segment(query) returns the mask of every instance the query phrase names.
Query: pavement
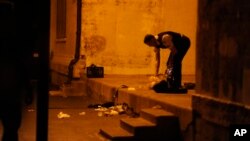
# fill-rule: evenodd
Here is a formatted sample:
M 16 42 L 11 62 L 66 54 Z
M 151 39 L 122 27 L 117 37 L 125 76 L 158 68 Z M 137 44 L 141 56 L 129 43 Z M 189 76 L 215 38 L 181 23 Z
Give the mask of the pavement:
M 48 135 L 48 141 L 107 141 L 106 139 L 99 135 L 99 131 L 102 127 L 107 126 L 118 126 L 120 118 L 127 117 L 125 114 L 121 115 L 105 116 L 98 116 L 98 112 L 93 108 L 88 108 L 88 104 L 99 104 L 97 101 L 85 96 L 64 97 L 60 96 L 50 96 L 49 100 Z M 24 107 L 23 112 L 23 116 L 22 125 L 19 131 L 19 141 L 35 141 L 36 137 L 36 110 L 34 104 L 29 106 Z M 58 114 L 61 112 L 70 116 L 71 117 L 58 118 Z M 0 123 L 0 138 L 2 135 L 2 126 Z

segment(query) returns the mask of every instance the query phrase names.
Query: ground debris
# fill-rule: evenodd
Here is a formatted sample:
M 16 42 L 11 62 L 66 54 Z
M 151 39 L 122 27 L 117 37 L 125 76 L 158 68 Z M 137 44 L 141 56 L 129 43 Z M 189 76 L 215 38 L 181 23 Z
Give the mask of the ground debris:
M 60 119 L 65 118 L 69 118 L 70 116 L 71 115 L 61 112 L 60 111 L 57 115 L 58 118 Z
M 81 116 L 86 115 L 86 112 L 80 112 L 79 115 Z
M 108 108 L 99 106 L 99 107 L 94 110 L 97 111 L 98 111 L 98 116 L 110 116 L 122 114 L 124 111 L 122 108 L 122 105 L 115 105 L 117 106 L 112 106 Z
M 92 105 L 88 107 L 98 107 L 94 109 L 94 110 L 98 112 L 97 114 L 99 117 L 104 116 L 109 116 L 120 115 L 125 114 L 131 117 L 138 117 L 139 115 L 138 113 L 134 112 L 133 108 L 129 107 L 128 104 L 124 103 L 122 104 L 118 104 L 113 106 L 103 107 L 101 106 L 102 104 L 90 104 Z M 106 104 L 104 104 L 104 105 L 108 105 Z
M 162 109 L 162 106 L 158 105 L 156 105 L 151 108 L 155 109 Z

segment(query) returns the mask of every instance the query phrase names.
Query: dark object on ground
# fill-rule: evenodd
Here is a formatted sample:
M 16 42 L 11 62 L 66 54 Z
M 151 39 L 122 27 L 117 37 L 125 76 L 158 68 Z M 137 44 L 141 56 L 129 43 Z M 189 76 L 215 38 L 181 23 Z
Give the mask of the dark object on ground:
M 173 88 L 169 87 L 168 82 L 165 80 L 163 80 L 153 86 L 153 90 L 158 93 L 172 93 L 179 94 L 183 94 L 187 93 L 187 89 L 185 88 L 180 87 L 182 88 Z
M 104 107 L 109 108 L 113 106 L 114 106 L 114 102 L 108 102 L 104 103 L 100 106 Z
M 107 103 L 99 104 L 92 104 L 88 105 L 88 108 L 95 108 L 102 107 L 109 108 L 113 106 L 114 106 L 114 102 L 105 102 Z

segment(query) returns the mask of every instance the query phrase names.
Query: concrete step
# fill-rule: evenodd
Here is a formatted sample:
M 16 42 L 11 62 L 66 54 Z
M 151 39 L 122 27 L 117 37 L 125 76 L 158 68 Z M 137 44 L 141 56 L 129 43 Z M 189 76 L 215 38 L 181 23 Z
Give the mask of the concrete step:
M 134 134 L 134 136 L 141 137 L 141 136 L 150 135 L 154 132 L 152 132 L 156 126 L 155 124 L 151 122 L 140 117 L 136 118 L 125 118 L 120 120 L 120 122 L 121 128 L 122 128 L 128 131 L 129 132 Z
M 177 116 L 170 112 L 166 111 L 162 109 L 156 109 L 151 108 L 147 109 L 142 109 L 140 113 L 140 117 L 153 123 L 156 124 L 156 127 L 154 131 L 156 136 L 171 140 L 177 141 L 181 140 L 181 131 L 180 126 L 179 119 Z
M 161 141 L 181 141 L 182 139 L 181 135 L 179 122 L 178 117 L 173 114 L 173 113 L 160 109 L 154 109 L 150 108 L 152 109 L 142 109 L 140 113 L 140 117 L 136 118 L 124 118 L 120 120 L 120 127 L 109 127 L 100 129 L 100 131 L 101 135 L 111 140 L 112 141 L 150 141 L 154 140 Z
M 127 131 L 120 127 L 104 127 L 101 129 L 100 130 L 99 134 L 108 139 L 112 141 L 134 141 L 133 134 Z
M 162 109 L 152 108 L 148 108 L 146 109 L 142 109 L 140 112 L 140 117 L 145 119 L 151 122 L 156 124 L 157 125 L 161 125 L 168 126 L 172 124 L 173 123 L 175 123 L 175 125 L 178 121 L 178 117 L 172 113 L 170 112 L 168 112 Z

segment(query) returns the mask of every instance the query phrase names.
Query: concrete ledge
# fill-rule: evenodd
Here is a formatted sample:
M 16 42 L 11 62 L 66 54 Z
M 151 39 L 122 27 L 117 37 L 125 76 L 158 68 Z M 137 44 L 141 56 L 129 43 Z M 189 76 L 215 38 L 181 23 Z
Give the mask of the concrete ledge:
M 250 108 L 242 104 L 226 100 L 224 100 L 209 96 L 202 94 L 193 94 L 192 97 L 193 116 L 193 120 L 195 127 L 195 140 L 200 141 L 209 141 L 216 140 L 225 141 L 229 140 L 230 135 L 229 126 L 232 124 L 249 124 L 250 122 Z
M 159 106 L 166 110 L 175 114 L 180 118 L 181 128 L 183 131 L 188 130 L 189 126 L 192 121 L 192 114 L 191 99 L 193 91 L 189 91 L 188 94 L 169 94 L 157 93 L 152 90 L 148 88 L 149 80 L 149 76 L 145 75 L 105 75 L 104 78 L 87 78 L 87 94 L 92 97 L 102 102 L 113 101 L 114 99 L 114 95 L 118 95 L 117 100 L 116 98 L 116 103 L 126 103 L 133 108 L 136 112 L 140 112 L 141 109 L 146 108 L 151 108 L 155 106 Z M 122 85 L 125 85 L 129 87 L 134 89 L 121 88 Z M 184 75 L 183 77 L 184 81 L 185 79 Z
M 226 100 L 224 100 L 204 95 L 194 94 L 193 93 L 192 100 L 192 105 L 193 109 L 197 115 L 197 116 L 201 116 L 201 118 L 205 120 L 221 126 L 227 127 L 231 124 L 249 124 L 250 122 L 250 107 L 239 103 Z

